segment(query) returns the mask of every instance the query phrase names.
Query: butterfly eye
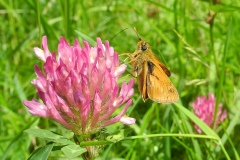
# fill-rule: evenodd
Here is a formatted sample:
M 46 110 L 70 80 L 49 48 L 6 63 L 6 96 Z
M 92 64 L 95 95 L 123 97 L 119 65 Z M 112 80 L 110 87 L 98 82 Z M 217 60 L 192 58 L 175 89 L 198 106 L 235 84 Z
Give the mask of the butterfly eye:
M 146 45 L 142 45 L 141 48 L 142 51 L 146 51 L 148 49 Z

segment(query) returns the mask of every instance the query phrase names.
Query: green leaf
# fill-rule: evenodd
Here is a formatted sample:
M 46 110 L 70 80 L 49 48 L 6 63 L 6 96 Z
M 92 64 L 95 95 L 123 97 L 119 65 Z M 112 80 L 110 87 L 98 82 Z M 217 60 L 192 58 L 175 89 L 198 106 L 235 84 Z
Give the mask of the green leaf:
M 60 150 L 65 154 L 65 156 L 68 158 L 74 158 L 79 156 L 88 150 L 85 150 L 87 149 L 81 147 L 78 145 L 68 145 L 64 147 Z
M 218 135 L 205 123 L 201 120 L 193 113 L 188 110 L 180 104 L 179 103 L 175 103 L 175 106 L 181 111 L 196 124 L 198 125 L 203 132 L 207 135 L 212 136 L 219 140 L 220 142 L 220 139 Z
M 35 150 L 28 159 L 29 160 L 47 160 L 50 154 L 53 147 L 53 144 L 55 143 L 50 143 L 46 144 L 46 145 Z
M 52 132 L 48 130 L 40 129 L 28 129 L 23 132 L 25 132 L 33 135 L 40 138 L 47 139 L 53 141 L 57 143 L 68 144 L 74 144 L 73 142 L 62 136 Z
M 125 138 L 121 135 L 112 135 L 114 136 L 109 136 L 105 139 L 108 141 L 115 143 L 124 139 Z
M 81 32 L 77 31 L 75 31 L 81 38 L 85 40 L 92 46 L 96 46 L 96 41 L 95 41 L 91 38 L 85 34 Z
M 118 134 L 114 135 L 111 135 L 106 138 L 106 140 L 111 142 L 115 143 L 124 139 L 124 130 L 120 130 Z

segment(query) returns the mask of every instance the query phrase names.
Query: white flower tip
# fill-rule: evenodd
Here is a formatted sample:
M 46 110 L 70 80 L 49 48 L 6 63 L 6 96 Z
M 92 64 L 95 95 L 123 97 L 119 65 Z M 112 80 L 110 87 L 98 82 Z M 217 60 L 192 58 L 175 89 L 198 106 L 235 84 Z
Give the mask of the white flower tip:
M 34 79 L 30 82 L 34 85 L 38 84 L 37 83 L 37 80 L 35 79 Z
M 127 65 L 123 64 L 122 65 L 118 67 L 115 71 L 114 75 L 117 77 L 120 76 L 124 71 L 125 73 L 125 68 L 126 70 Z
M 120 97 L 115 100 L 114 99 L 113 106 L 115 107 L 119 106 L 122 102 L 123 101 L 123 97 L 121 95 Z
M 46 58 L 43 50 L 37 47 L 34 47 L 34 51 L 37 57 L 45 62 L 46 60 Z
M 89 53 L 90 62 L 91 64 L 95 62 L 96 56 L 97 54 L 96 53 L 98 52 L 94 51 L 93 52 L 93 48 Z
M 129 117 L 125 116 L 124 116 L 120 119 L 120 123 L 121 122 L 126 125 L 131 125 L 135 123 L 136 121 L 136 119 L 134 118 Z
M 127 97 L 129 98 L 130 97 L 134 94 L 134 90 L 135 89 L 131 88 L 128 93 Z
M 106 49 L 106 48 L 104 44 L 102 44 L 102 46 L 105 53 Z

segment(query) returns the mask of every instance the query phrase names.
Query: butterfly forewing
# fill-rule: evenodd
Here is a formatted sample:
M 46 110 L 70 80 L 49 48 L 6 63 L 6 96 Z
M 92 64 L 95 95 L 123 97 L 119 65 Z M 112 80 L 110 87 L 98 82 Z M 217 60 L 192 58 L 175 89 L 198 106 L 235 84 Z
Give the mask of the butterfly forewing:
M 146 79 L 147 91 L 148 97 L 153 100 L 160 103 L 169 103 L 177 101 L 179 97 L 178 98 L 178 93 L 176 89 L 170 80 L 167 75 L 163 70 L 162 68 L 158 66 L 158 64 L 153 61 L 148 61 L 147 63 L 148 68 L 147 81 Z

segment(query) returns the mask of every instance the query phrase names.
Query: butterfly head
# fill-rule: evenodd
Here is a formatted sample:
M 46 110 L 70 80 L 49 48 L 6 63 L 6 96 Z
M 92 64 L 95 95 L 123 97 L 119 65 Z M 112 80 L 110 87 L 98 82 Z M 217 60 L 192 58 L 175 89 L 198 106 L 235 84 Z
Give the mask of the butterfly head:
M 137 49 L 143 52 L 148 51 L 150 48 L 149 44 L 145 41 L 141 39 L 139 39 L 139 41 L 137 45 Z

